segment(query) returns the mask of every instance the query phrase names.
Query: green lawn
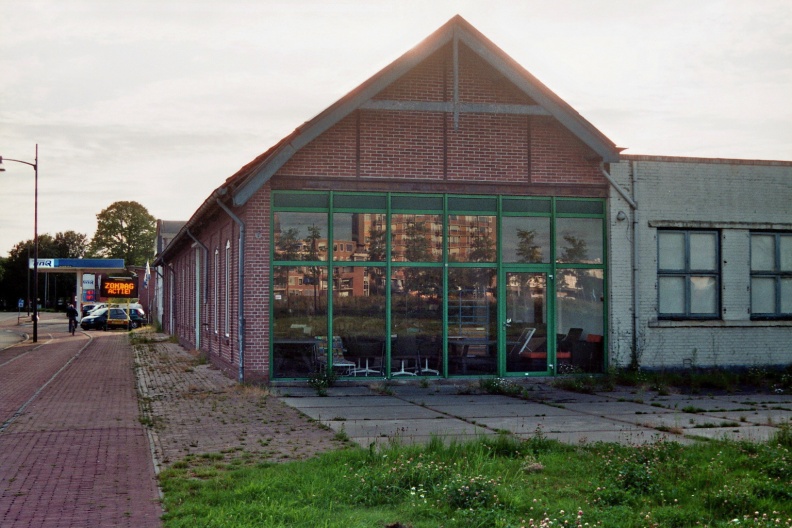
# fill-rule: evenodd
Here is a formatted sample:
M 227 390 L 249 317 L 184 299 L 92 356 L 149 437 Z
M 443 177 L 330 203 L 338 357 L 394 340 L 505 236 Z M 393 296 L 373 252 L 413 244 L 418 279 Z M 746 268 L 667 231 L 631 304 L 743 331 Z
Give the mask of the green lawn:
M 463 445 L 433 441 L 428 447 L 391 445 L 381 449 L 347 448 L 306 461 L 278 464 L 262 464 L 243 460 L 227 463 L 219 456 L 192 457 L 161 473 L 167 527 L 253 526 L 258 527 L 461 527 L 584 526 L 627 527 L 758 526 L 792 526 L 792 428 L 787 424 L 768 444 L 704 441 L 688 447 L 665 441 L 643 446 L 600 444 L 569 446 L 537 436 L 523 443 L 505 435 Z

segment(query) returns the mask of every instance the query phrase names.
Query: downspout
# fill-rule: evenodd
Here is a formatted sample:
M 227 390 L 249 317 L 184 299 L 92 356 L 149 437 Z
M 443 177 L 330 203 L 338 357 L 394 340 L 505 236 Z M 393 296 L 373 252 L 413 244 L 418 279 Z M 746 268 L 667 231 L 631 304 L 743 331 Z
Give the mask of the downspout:
M 238 383 L 244 383 L 244 346 L 245 330 L 244 307 L 244 253 L 245 225 L 243 221 L 239 218 L 217 197 L 216 202 L 221 209 L 226 212 L 239 227 L 239 247 L 238 270 L 238 322 L 239 344 L 239 362 Z
M 614 188 L 630 206 L 632 210 L 633 225 L 632 226 L 633 235 L 632 240 L 631 263 L 632 301 L 632 308 L 633 312 L 631 324 L 632 329 L 631 344 L 633 353 L 637 351 L 638 341 L 637 335 L 638 325 L 638 305 L 637 260 L 638 245 L 637 241 L 638 227 L 638 209 L 636 193 L 636 185 L 637 161 L 630 161 L 630 180 L 632 196 L 620 185 L 613 178 L 605 169 L 604 162 L 600 162 L 599 168 L 602 174 Z
M 193 235 L 188 227 L 185 232 L 192 238 L 192 240 L 202 248 L 204 253 L 204 282 L 204 300 L 208 298 L 208 279 L 209 275 L 208 270 L 208 257 L 209 251 L 208 247 Z
M 632 294 L 633 308 L 632 331 L 632 348 L 637 354 L 639 343 L 638 335 L 639 323 L 639 314 L 638 310 L 639 306 L 638 269 L 638 235 L 639 229 L 637 205 L 633 211 L 632 270 L 632 278 L 633 290 Z M 638 162 L 634 160 L 631 163 L 631 184 L 633 197 L 637 197 L 637 184 Z
M 171 286 L 169 289 L 168 303 L 169 303 L 168 309 L 169 317 L 169 328 L 173 335 L 178 336 L 175 326 L 174 308 L 175 304 L 174 300 L 175 296 L 176 284 L 176 276 L 175 271 L 170 264 L 166 264 L 166 268 L 171 274 Z M 164 259 L 162 264 L 165 264 Z
M 617 191 L 628 203 L 633 210 L 637 210 L 637 204 L 624 188 L 620 186 L 606 170 L 605 171 L 604 162 L 600 162 L 599 166 L 600 170 L 603 175 L 608 181 Z

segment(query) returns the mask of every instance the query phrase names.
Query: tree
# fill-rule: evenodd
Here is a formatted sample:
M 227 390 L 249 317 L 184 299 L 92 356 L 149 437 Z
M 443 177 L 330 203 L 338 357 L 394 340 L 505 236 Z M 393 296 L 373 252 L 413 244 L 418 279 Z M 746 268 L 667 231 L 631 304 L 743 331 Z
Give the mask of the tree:
M 318 241 L 320 240 L 321 236 L 320 228 L 314 224 L 308 227 L 308 236 L 304 239 L 308 249 L 308 253 L 304 256 L 306 261 L 318 261 L 320 256 L 319 257 Z M 314 298 L 314 314 L 319 314 L 318 303 L 318 293 L 320 274 L 320 267 L 314 265 L 309 267 L 311 275 L 311 282 L 313 286 Z
M 579 238 L 573 235 L 564 235 L 563 239 L 567 244 L 561 249 L 563 249 L 560 262 L 567 263 L 579 263 L 586 262 L 588 257 L 587 244 L 585 239 Z
M 9 257 L 3 261 L 4 273 L 0 273 L 0 291 L 2 295 L 1 301 L 7 306 L 16 306 L 17 299 L 27 299 L 29 282 L 32 278 L 28 263 L 35 253 L 34 240 L 27 240 L 17 243 L 9 252 Z M 57 233 L 54 238 L 48 234 L 42 234 L 38 235 L 39 253 L 39 258 L 83 258 L 88 248 L 87 235 L 71 231 Z M 39 291 L 42 302 L 46 299 L 70 297 L 75 293 L 75 276 L 71 274 L 57 274 L 52 277 L 50 288 L 48 292 L 44 292 L 45 279 L 44 274 L 40 273 L 39 281 Z
M 98 220 L 96 233 L 90 245 L 90 253 L 97 257 L 123 259 L 126 265 L 133 265 L 142 266 L 153 256 L 156 233 L 156 220 L 143 205 L 133 201 L 120 201 L 112 204 L 97 215 Z
M 536 231 L 532 230 L 517 229 L 518 240 L 517 255 L 519 258 L 519 262 L 526 263 L 541 263 L 543 257 L 541 247 L 535 243 Z
M 84 234 L 73 231 L 56 233 L 54 240 L 55 250 L 58 258 L 83 258 L 88 250 L 88 237 Z
M 429 228 L 424 221 L 408 222 L 405 233 L 406 237 L 406 242 L 405 257 L 408 262 L 423 262 L 431 260 L 431 254 L 430 241 L 428 237 L 429 233 Z
M 287 230 L 276 237 L 276 259 L 279 260 L 290 261 L 298 259 L 301 243 L 298 239 L 299 232 L 297 228 L 292 227 L 287 229 Z

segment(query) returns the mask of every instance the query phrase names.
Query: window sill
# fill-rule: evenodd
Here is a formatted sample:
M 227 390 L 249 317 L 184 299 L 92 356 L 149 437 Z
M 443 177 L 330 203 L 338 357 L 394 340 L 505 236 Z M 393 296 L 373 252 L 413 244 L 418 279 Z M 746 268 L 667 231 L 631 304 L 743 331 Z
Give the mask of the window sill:
M 766 327 L 792 327 L 792 320 L 658 320 L 649 320 L 648 326 L 651 328 L 741 328 Z

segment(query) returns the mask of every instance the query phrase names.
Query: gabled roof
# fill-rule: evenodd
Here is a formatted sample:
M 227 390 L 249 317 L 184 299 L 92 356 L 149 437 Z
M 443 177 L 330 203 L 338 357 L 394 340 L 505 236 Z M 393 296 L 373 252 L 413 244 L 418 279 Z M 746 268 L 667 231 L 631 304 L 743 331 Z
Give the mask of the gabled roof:
M 200 224 L 205 214 L 216 209 L 221 200 L 225 202 L 230 196 L 234 206 L 244 205 L 295 153 L 353 112 L 370 104 L 373 97 L 449 43 L 461 42 L 512 83 L 538 105 L 539 115 L 550 115 L 599 156 L 603 162 L 618 162 L 621 149 L 536 78 L 461 17 L 457 15 L 415 47 L 387 66 L 322 112 L 296 129 L 282 140 L 241 168 L 212 193 L 180 229 L 170 245 L 159 250 L 155 265 L 163 265 L 165 257 L 186 235 L 190 228 Z M 175 223 L 168 228 L 175 229 Z
M 243 205 L 254 194 L 299 150 L 354 111 L 362 106 L 384 89 L 438 50 L 456 39 L 467 46 L 532 99 L 548 114 L 554 117 L 568 130 L 606 162 L 615 162 L 619 160 L 619 148 L 571 107 L 460 16 L 457 15 L 417 46 L 403 55 L 324 111 L 298 128 L 291 134 L 247 165 L 226 181 L 235 206 Z

